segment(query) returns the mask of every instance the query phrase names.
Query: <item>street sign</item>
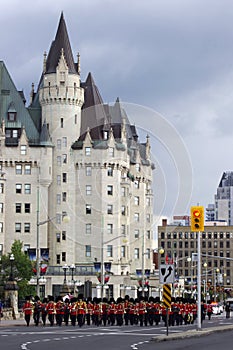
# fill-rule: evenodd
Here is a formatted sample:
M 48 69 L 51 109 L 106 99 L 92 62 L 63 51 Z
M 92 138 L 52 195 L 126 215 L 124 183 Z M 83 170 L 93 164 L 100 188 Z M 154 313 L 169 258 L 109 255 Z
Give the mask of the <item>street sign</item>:
M 169 284 L 164 284 L 163 287 L 163 303 L 166 308 L 170 308 L 171 306 L 171 285 Z
M 161 264 L 160 267 L 159 274 L 160 280 L 160 284 L 163 284 L 174 283 L 175 281 L 174 265 L 172 264 Z

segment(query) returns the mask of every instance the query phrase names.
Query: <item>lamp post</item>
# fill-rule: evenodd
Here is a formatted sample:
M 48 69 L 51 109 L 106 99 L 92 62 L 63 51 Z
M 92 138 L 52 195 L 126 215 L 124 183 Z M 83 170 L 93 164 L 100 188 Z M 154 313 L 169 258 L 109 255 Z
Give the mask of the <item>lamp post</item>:
M 216 302 L 217 287 L 217 275 L 219 271 L 218 267 L 217 269 L 216 267 L 214 270 L 214 301 Z
M 40 279 L 40 226 L 48 223 L 54 220 L 56 217 L 49 218 L 43 221 L 40 221 L 40 215 L 39 196 L 39 184 L 37 187 L 37 210 L 36 235 L 36 293 L 39 297 L 40 295 L 40 283 L 39 285 Z M 70 218 L 67 216 L 63 216 L 62 221 L 62 222 L 67 223 L 69 222 Z
M 207 267 L 208 265 L 206 261 L 203 265 L 203 266 L 205 269 L 205 289 L 204 290 L 205 302 L 207 305 Z
M 70 265 L 71 275 L 71 283 L 73 287 L 73 294 L 74 292 L 75 287 L 74 282 L 74 275 L 75 265 L 73 264 Z
M 14 280 L 13 273 L 13 263 L 15 259 L 14 256 L 13 252 L 10 256 L 10 272 L 9 281 L 13 281 Z
M 64 274 L 64 282 L 63 282 L 65 286 L 67 283 L 67 271 L 69 268 L 70 267 L 66 264 L 62 267 Z

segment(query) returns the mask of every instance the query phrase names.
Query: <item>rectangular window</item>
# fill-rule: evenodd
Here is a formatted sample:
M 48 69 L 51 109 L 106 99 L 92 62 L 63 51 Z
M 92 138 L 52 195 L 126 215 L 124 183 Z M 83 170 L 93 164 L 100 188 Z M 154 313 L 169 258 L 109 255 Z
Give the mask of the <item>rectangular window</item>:
M 109 157 L 114 157 L 114 148 L 113 147 L 109 147 Z
M 90 166 L 86 166 L 86 176 L 91 176 L 92 174 L 92 167 Z
M 111 166 L 109 166 L 107 170 L 107 176 L 113 176 L 113 167 Z
M 20 164 L 16 164 L 15 169 L 16 169 L 16 173 L 17 175 L 22 174 L 22 165 Z
M 147 230 L 146 233 L 146 238 L 149 239 L 150 239 L 151 236 L 150 231 L 151 230 Z
M 61 156 L 57 156 L 57 166 L 59 166 L 60 168 L 61 164 Z
M 61 195 L 59 194 L 57 194 L 56 198 L 57 196 L 57 204 L 60 205 L 61 203 Z
M 135 248 L 134 251 L 134 257 L 135 259 L 139 259 L 139 248 Z
M 21 233 L 21 223 L 15 223 L 15 232 L 17 233 Z
M 56 256 L 56 260 L 57 264 L 60 264 L 61 263 L 60 254 L 57 254 Z
M 150 214 L 146 214 L 146 220 L 149 224 L 150 222 Z
M 86 234 L 91 234 L 91 225 L 92 224 L 88 223 L 86 225 Z
M 24 223 L 24 233 L 30 233 L 30 223 Z
M 62 137 L 62 142 L 63 148 L 66 148 L 67 146 L 67 137 Z
M 113 246 L 111 245 L 107 245 L 107 256 L 109 257 L 113 257 Z
M 67 162 L 67 154 L 63 154 L 62 157 L 63 164 L 66 164 Z
M 86 195 L 91 195 L 92 193 L 92 189 L 91 185 L 86 185 Z
M 2 183 L 0 183 L 0 194 L 3 194 L 4 192 L 4 184 Z
M 90 156 L 91 154 L 91 147 L 85 147 L 85 154 L 86 156 Z
M 57 175 L 57 185 L 60 186 L 61 184 L 61 175 Z
M 62 261 L 65 262 L 66 262 L 66 252 L 62 252 Z
M 22 192 L 22 184 L 16 184 L 16 192 L 17 194 L 21 194 Z
M 63 118 L 60 118 L 60 127 L 63 128 L 64 126 L 64 122 Z
M 65 241 L 66 239 L 66 231 L 62 231 L 62 240 Z
M 126 214 L 126 206 L 122 205 L 121 208 L 121 213 L 124 217 Z
M 22 209 L 21 210 L 22 206 L 21 203 L 16 203 L 15 206 L 15 212 L 17 213 L 21 213 Z
M 139 206 L 139 197 L 138 196 L 134 196 L 134 204 L 137 206 Z
M 57 243 L 60 243 L 61 239 L 60 238 L 60 232 L 56 233 L 56 239 Z
M 136 239 L 139 238 L 139 231 L 140 230 L 136 229 L 134 231 L 134 236 Z
M 27 165 L 25 165 L 24 172 L 24 174 L 26 174 L 30 175 L 31 173 L 31 165 L 29 164 Z
M 31 212 L 30 207 L 31 209 L 30 204 L 31 203 L 25 203 L 24 206 L 25 213 L 30 213 Z
M 87 257 L 91 257 L 91 246 L 90 245 L 86 245 L 85 248 L 85 256 Z
M 149 206 L 150 206 L 151 202 L 151 200 L 148 196 L 146 199 L 146 205 Z
M 113 224 L 107 224 L 107 233 L 109 234 L 113 234 Z
M 67 182 L 67 173 L 62 173 L 62 182 L 65 183 Z
M 31 184 L 25 184 L 24 187 L 24 193 L 27 194 L 31 194 Z M 22 186 L 21 184 L 21 188 L 22 190 Z
M 3 233 L 3 222 L 0 222 L 0 233 Z
M 4 211 L 4 204 L 2 203 L 0 203 L 0 213 L 3 213 Z
M 150 250 L 151 249 L 147 248 L 145 254 L 147 259 L 150 259 Z
M 61 139 L 57 139 L 57 149 L 61 149 Z
M 86 204 L 86 214 L 91 214 L 91 204 Z
M 107 188 L 107 194 L 109 195 L 113 195 L 113 186 L 112 185 L 108 185 Z
M 126 197 L 126 188 L 125 187 L 121 187 L 121 195 L 122 197 Z
M 125 258 L 126 254 L 126 247 L 125 246 L 121 246 L 121 257 L 124 258 Z
M 27 151 L 26 153 L 27 149 L 26 145 L 21 145 L 20 147 L 20 151 L 21 155 L 26 155 L 27 153 Z
M 135 222 L 139 222 L 139 213 L 134 213 L 134 220 Z
M 113 214 L 113 205 L 109 204 L 107 206 L 107 214 Z
M 62 192 L 62 201 L 65 202 L 66 202 L 67 198 L 67 193 L 66 192 Z
M 122 235 L 126 235 L 126 225 L 122 224 L 121 227 L 121 233 Z
M 139 182 L 140 181 L 136 180 L 134 182 L 134 187 L 137 189 L 139 189 Z
M 136 171 L 139 172 L 140 172 L 140 164 L 137 163 L 135 166 Z

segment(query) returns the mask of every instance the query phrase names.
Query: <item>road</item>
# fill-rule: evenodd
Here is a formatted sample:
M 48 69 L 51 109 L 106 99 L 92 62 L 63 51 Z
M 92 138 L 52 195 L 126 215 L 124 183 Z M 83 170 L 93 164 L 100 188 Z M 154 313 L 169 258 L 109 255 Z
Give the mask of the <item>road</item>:
M 157 343 L 150 341 L 154 337 L 161 336 L 162 334 L 166 336 L 166 328 L 161 324 L 160 326 L 146 327 L 132 326 L 112 327 L 108 326 L 106 327 L 84 326 L 81 328 L 69 326 L 39 327 L 32 326 L 28 327 L 22 326 L 10 326 L 0 327 L 0 348 L 4 350 L 37 350 L 41 349 L 62 350 L 69 348 L 69 350 L 77 349 L 88 350 L 92 349 L 97 350 L 134 350 L 171 349 L 191 349 L 193 350 L 203 348 L 208 349 L 211 340 L 211 350 L 220 349 L 220 343 L 224 350 L 232 349 L 232 331 L 215 334 L 204 337 L 179 340 L 175 340 Z M 216 316 L 210 321 L 205 321 L 203 325 L 203 329 L 218 326 L 222 327 L 227 324 L 233 324 L 233 319 L 226 320 L 224 316 Z M 196 325 L 187 325 L 189 326 L 169 327 L 169 334 L 175 334 L 179 332 L 185 332 L 192 329 L 195 329 Z

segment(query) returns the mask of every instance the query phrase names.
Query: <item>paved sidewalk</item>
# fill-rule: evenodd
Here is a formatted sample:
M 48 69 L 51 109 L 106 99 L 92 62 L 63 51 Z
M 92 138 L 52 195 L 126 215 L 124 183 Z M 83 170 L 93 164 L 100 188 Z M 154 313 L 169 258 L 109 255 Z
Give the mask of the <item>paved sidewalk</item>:
M 221 332 L 233 330 L 233 325 L 222 325 L 217 327 L 203 328 L 200 330 L 195 330 L 197 329 L 182 332 L 178 333 L 171 333 L 167 335 L 161 335 L 154 337 L 151 338 L 152 341 L 157 342 L 161 342 L 173 340 L 177 340 L 186 338 L 197 337 L 205 336 L 215 332 Z
M 19 326 L 25 326 L 26 324 L 25 320 L 24 319 L 12 320 L 14 319 L 8 320 L 1 319 L 0 323 L 0 327 L 4 327 Z

